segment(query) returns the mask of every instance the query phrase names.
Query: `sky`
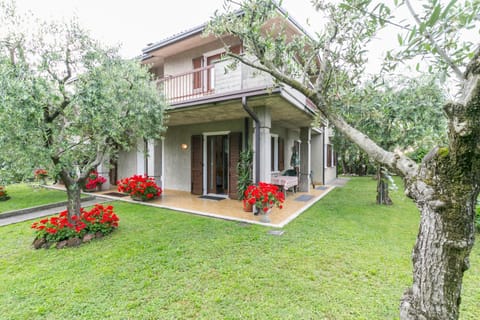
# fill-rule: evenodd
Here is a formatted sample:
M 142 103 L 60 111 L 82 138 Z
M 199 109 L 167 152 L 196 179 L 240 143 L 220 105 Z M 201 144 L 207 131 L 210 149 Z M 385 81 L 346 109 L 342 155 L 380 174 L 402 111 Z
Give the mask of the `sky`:
M 222 9 L 223 0 L 159 0 L 155 1 L 143 0 L 127 1 L 115 0 L 16 0 L 17 5 L 21 11 L 31 10 L 36 16 L 47 20 L 52 19 L 70 18 L 75 15 L 79 18 L 81 25 L 89 30 L 94 38 L 111 45 L 121 44 L 121 54 L 126 58 L 137 56 L 148 43 L 153 43 L 184 30 L 201 24 L 209 20 L 217 9 Z M 309 0 L 284 0 L 282 6 L 302 25 L 307 27 L 307 18 L 313 26 L 318 22 L 319 15 L 312 7 Z

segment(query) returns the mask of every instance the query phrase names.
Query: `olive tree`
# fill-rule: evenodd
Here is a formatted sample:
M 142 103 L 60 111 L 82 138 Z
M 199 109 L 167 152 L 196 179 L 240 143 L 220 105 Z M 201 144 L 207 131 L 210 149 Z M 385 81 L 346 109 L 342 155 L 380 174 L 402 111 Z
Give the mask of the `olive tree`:
M 380 27 L 388 24 L 393 11 L 382 2 L 375 3 L 371 0 L 344 0 L 332 2 L 314 1 L 315 7 L 325 15 L 325 26 L 313 38 L 305 35 L 295 36 L 287 33 L 281 21 L 285 16 L 278 11 L 276 2 L 268 0 L 245 0 L 238 12 L 238 2 L 229 1 L 225 4 L 226 12 L 215 16 L 209 30 L 218 35 L 231 34 L 241 38 L 247 55 L 228 54 L 239 61 L 269 74 L 280 83 L 293 87 L 313 101 L 319 108 L 320 115 L 351 141 L 361 148 L 370 158 L 403 177 L 407 195 L 414 201 L 421 215 L 420 227 L 413 253 L 413 285 L 403 296 L 400 308 L 400 319 L 458 319 L 463 274 L 469 267 L 469 255 L 474 243 L 475 229 L 475 205 L 480 189 L 480 51 L 460 37 L 463 30 L 471 28 L 478 30 L 479 1 L 452 1 L 446 4 L 437 0 L 424 1 L 423 11 L 417 13 L 408 0 L 404 2 L 414 19 L 414 24 L 407 26 L 398 25 L 407 30 L 399 38 L 400 45 L 407 46 L 396 54 L 388 54 L 399 61 L 411 57 L 423 56 L 422 64 L 431 63 L 432 70 L 449 71 L 460 80 L 460 88 L 456 100 L 445 104 L 443 108 L 448 126 L 448 138 L 446 144 L 433 147 L 420 164 L 403 154 L 385 149 L 344 119 L 340 108 L 349 92 L 358 87 L 368 53 L 366 49 Z M 274 16 L 281 20 L 268 24 Z
M 80 191 L 91 170 L 103 162 L 106 155 L 113 156 L 121 149 L 128 150 L 141 138 L 150 139 L 159 138 L 163 129 L 164 102 L 148 72 L 138 61 L 120 59 L 116 49 L 106 48 L 91 38 L 87 32 L 74 20 L 66 22 L 37 22 L 33 24 L 34 32 L 30 32 L 25 20 L 15 12 L 15 6 L 11 3 L 0 3 L 0 22 L 1 36 L 0 43 L 0 147 L 8 157 L 8 166 L 17 169 L 30 169 L 35 166 L 46 167 L 64 183 L 67 191 L 69 217 L 80 214 Z

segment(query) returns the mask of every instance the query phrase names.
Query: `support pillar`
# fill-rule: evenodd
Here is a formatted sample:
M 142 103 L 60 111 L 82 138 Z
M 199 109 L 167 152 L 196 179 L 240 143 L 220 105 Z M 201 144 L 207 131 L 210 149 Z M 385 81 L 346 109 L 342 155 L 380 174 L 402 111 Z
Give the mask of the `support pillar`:
M 260 149 L 260 163 L 255 165 L 260 165 L 260 174 L 259 181 L 271 183 L 271 137 L 270 133 L 271 125 L 271 116 L 270 109 L 265 106 L 261 107 L 257 107 L 254 109 L 259 119 L 260 123 L 260 127 L 255 129 L 260 131 L 260 146 L 255 146 L 255 152 Z
M 100 176 L 105 177 L 107 181 L 102 185 L 102 189 L 105 190 L 106 190 L 110 189 L 111 185 L 110 179 L 109 176 L 110 165 L 109 164 L 110 160 L 110 156 L 105 154 L 103 162 L 97 167 L 97 171 L 99 175 Z M 116 183 L 116 181 L 113 182 Z
M 299 192 L 310 192 L 310 181 L 309 176 L 311 169 L 311 127 L 301 127 L 300 130 L 300 138 L 301 142 L 300 149 L 300 164 L 299 187 Z

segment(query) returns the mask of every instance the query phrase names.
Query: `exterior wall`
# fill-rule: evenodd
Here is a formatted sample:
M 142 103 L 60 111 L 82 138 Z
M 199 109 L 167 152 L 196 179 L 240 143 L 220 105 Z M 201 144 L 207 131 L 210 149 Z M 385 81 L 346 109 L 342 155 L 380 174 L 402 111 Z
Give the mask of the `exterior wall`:
M 324 160 L 325 164 L 324 168 L 325 172 L 325 184 L 327 184 L 333 180 L 337 178 L 337 167 L 335 166 L 330 167 L 326 167 L 328 161 Z M 333 133 L 332 132 L 330 128 L 326 127 L 325 130 L 325 146 L 324 151 L 325 157 L 324 157 L 325 160 L 326 155 L 326 148 L 327 144 L 331 144 L 330 138 Z M 335 151 L 334 147 L 332 151 Z
M 226 71 L 227 66 L 233 62 L 229 59 L 225 59 L 215 63 L 215 93 L 217 94 L 230 92 L 237 91 L 242 89 L 242 73 L 243 65 L 238 64 L 234 70 L 229 69 Z
M 218 50 L 222 50 L 223 46 L 221 42 L 216 42 L 205 46 L 201 46 L 188 51 L 182 52 L 170 57 L 165 58 L 164 65 L 164 76 L 175 75 L 191 71 L 193 70 L 192 59 L 202 56 L 206 53 Z
M 169 127 L 166 134 L 164 150 L 165 150 L 164 159 L 165 161 L 164 166 L 165 170 L 164 175 L 164 185 L 166 189 L 180 190 L 190 192 L 191 186 L 191 135 L 200 135 L 207 132 L 227 131 L 234 132 L 243 132 L 244 121 L 241 119 L 234 121 L 216 122 L 212 123 L 184 126 Z M 187 150 L 182 150 L 179 146 L 183 143 L 188 145 Z
M 131 148 L 133 149 L 127 152 L 123 151 L 122 150 L 119 154 L 118 161 L 118 178 L 119 180 L 123 178 L 131 176 L 137 173 L 137 152 L 136 148 Z
M 312 135 L 311 144 L 312 153 L 311 154 L 312 159 L 311 164 L 312 175 L 313 181 L 315 185 L 324 184 L 323 178 L 324 162 L 324 151 L 323 138 L 323 134 L 315 134 L 317 135 Z

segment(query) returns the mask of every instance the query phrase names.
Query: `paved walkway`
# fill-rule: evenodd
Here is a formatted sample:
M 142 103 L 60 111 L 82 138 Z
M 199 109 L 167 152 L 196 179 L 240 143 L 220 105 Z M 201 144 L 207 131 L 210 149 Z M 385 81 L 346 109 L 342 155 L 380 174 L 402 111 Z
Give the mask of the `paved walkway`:
M 63 203 L 53 207 L 49 205 L 32 208 L 24 209 L 0 214 L 0 226 L 3 226 L 20 222 L 36 219 L 47 216 L 59 213 L 61 211 L 65 210 L 66 206 L 65 203 Z M 101 203 L 111 201 L 110 199 L 100 198 L 102 197 L 97 197 L 90 200 L 82 201 L 82 206 L 87 207 L 92 206 L 97 203 Z

